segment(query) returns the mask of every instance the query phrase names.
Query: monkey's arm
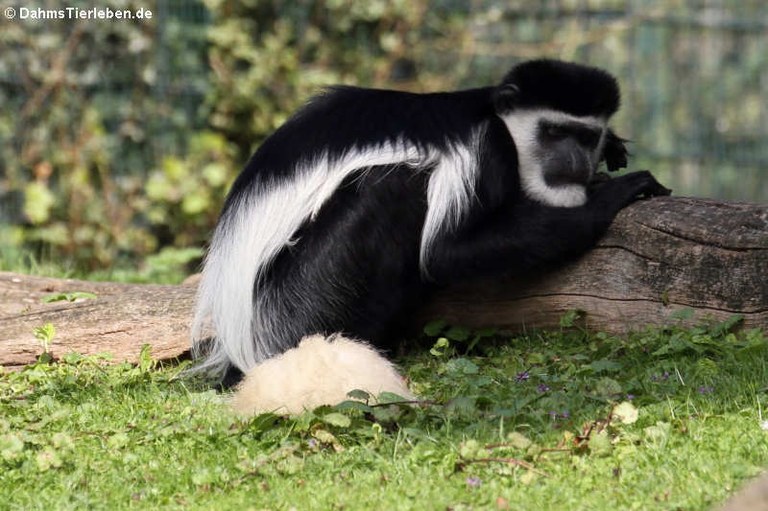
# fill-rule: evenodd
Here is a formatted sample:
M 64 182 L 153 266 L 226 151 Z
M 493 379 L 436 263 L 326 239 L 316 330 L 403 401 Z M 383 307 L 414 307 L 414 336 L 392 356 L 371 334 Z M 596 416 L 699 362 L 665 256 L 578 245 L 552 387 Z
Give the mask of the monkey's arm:
M 590 194 L 588 202 L 583 206 L 571 208 L 549 207 L 530 201 L 514 204 L 506 204 L 489 215 L 442 237 L 436 247 L 427 267 L 431 277 L 440 284 L 466 278 L 504 273 L 520 274 L 530 270 L 560 263 L 576 257 L 594 246 L 604 234 L 619 211 L 639 198 L 670 194 L 668 190 L 658 183 L 648 171 L 628 174 L 599 184 Z

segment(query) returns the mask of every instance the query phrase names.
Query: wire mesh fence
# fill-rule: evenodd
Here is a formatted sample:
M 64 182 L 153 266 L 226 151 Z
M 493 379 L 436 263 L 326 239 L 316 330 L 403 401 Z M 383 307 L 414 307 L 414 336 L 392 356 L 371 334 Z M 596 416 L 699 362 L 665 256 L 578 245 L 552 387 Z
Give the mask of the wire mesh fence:
M 768 196 L 768 5 L 763 0 L 549 0 L 534 2 L 523 0 L 422 0 L 413 2 L 438 17 L 458 17 L 465 35 L 456 41 L 441 39 L 427 22 L 410 49 L 411 64 L 397 68 L 408 76 L 429 69 L 444 77 L 445 87 L 486 85 L 497 81 L 506 69 L 517 61 L 544 56 L 580 61 L 608 69 L 619 78 L 623 91 L 623 106 L 615 122 L 617 131 L 631 140 L 632 168 L 651 168 L 680 194 L 765 202 Z M 67 54 L 66 48 L 83 24 L 1 20 L 0 25 L 0 101 L 6 113 L 0 116 L 0 202 L 0 222 L 19 222 L 22 196 L 14 188 L 20 181 L 40 179 L 41 170 L 35 163 L 35 143 L 52 146 L 57 154 L 70 154 L 74 143 L 57 138 L 56 119 L 44 118 L 44 112 L 57 111 L 49 103 L 57 91 L 77 96 L 79 102 L 65 106 L 79 122 L 91 115 L 101 129 L 116 136 L 107 139 L 99 160 L 109 174 L 143 176 L 167 155 L 183 155 L 193 132 L 210 127 L 212 73 L 228 73 L 209 57 L 209 31 L 215 18 L 203 2 L 170 0 L 150 3 L 155 15 L 150 24 L 113 27 L 102 37 L 94 24 L 79 35 L 98 47 L 101 61 L 95 68 L 87 46 Z M 325 2 L 255 2 L 269 4 L 271 11 L 308 19 L 324 8 Z M 34 81 L 35 66 L 60 65 L 64 76 L 68 67 L 78 68 L 79 75 L 51 84 L 49 78 Z M 48 39 L 64 46 L 50 58 L 30 66 L 29 55 L 56 50 L 46 46 Z M 295 37 L 324 37 L 310 30 Z M 387 2 L 370 2 L 370 10 Z M 114 45 L 114 56 L 103 48 Z M 304 66 L 315 67 L 317 62 L 301 62 Z M 357 32 L 362 47 L 368 42 Z M 279 19 L 269 21 L 279 30 Z M 41 2 L 51 8 L 57 2 Z

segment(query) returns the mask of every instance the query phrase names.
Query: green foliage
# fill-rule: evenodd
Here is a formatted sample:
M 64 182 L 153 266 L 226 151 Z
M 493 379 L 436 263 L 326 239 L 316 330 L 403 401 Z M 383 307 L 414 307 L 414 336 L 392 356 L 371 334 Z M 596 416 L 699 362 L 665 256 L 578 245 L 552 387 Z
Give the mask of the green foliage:
M 41 343 L 43 350 L 43 354 L 48 354 L 50 350 L 50 346 L 53 341 L 56 332 L 55 328 L 50 322 L 42 326 L 38 327 L 34 329 L 33 333 L 36 339 Z
M 584 314 L 583 311 L 575 310 L 570 310 L 563 315 L 560 320 L 560 324 L 561 328 L 572 328 L 576 326 L 578 321 L 583 318 Z
M 411 89 L 450 87 L 456 78 L 455 70 L 433 65 L 433 46 L 452 44 L 466 35 L 459 15 L 440 16 L 423 2 L 326 0 L 310 4 L 212 0 L 203 5 L 193 1 L 182 6 L 157 4 L 154 18 L 137 23 L 77 23 L 1 21 L 0 101 L 8 107 L 0 115 L 0 225 L 10 218 L 15 227 L 0 226 L 4 242 L 0 258 L 18 259 L 11 246 L 33 253 L 36 260 L 66 262 L 77 274 L 110 271 L 108 277 L 162 249 L 202 247 L 208 238 L 230 183 L 256 146 L 296 108 L 324 86 L 337 83 L 398 86 Z M 123 0 L 108 0 L 99 7 L 126 8 Z
M 48 295 L 42 298 L 42 303 L 52 303 L 62 301 L 70 302 L 74 302 L 78 300 L 82 300 L 93 299 L 98 298 L 96 294 L 88 292 L 71 292 L 69 293 L 56 293 Z
M 280 3 L 234 0 L 206 0 L 213 17 L 210 54 L 213 87 L 209 98 L 213 107 L 211 124 L 239 147 L 239 159 L 245 160 L 265 137 L 285 121 L 287 116 L 323 87 L 340 83 L 351 85 L 362 84 L 375 87 L 396 86 L 407 89 L 449 88 L 458 78 L 454 70 L 434 66 L 434 47 L 453 44 L 467 36 L 461 13 L 454 10 L 450 16 L 439 16 L 425 1 L 377 0 L 362 2 L 354 0 L 321 0 L 313 2 Z
M 175 84 L 168 82 L 170 72 L 186 68 L 174 59 L 157 59 L 154 34 L 159 27 L 169 37 L 183 41 L 184 55 L 202 65 L 205 49 L 192 30 L 178 32 L 178 19 L 159 20 L 157 11 L 153 19 L 135 23 L 69 23 L 2 19 L 0 49 L 5 57 L 0 65 L 0 100 L 6 107 L 0 114 L 0 222 L 11 218 L 18 226 L 4 242 L 2 258 L 15 257 L 5 241 L 24 248 L 40 260 L 69 261 L 79 273 L 135 261 L 170 243 L 186 246 L 202 246 L 220 204 L 225 186 L 236 170 L 226 140 L 203 131 L 190 135 L 190 128 L 203 126 L 199 119 L 185 110 L 186 105 L 166 101 Z M 183 166 L 179 194 L 194 190 L 183 199 L 166 194 L 148 196 L 144 185 L 156 175 L 166 175 L 166 168 L 155 163 L 155 154 L 164 154 L 169 161 L 177 157 Z M 116 9 L 139 7 L 121 0 L 107 0 L 98 7 Z M 184 86 L 200 86 L 185 75 Z M 184 144 L 174 139 L 183 130 Z M 217 164 L 227 170 L 211 168 Z
M 706 28 L 695 22 L 696 11 L 690 2 L 675 2 L 677 17 L 643 14 L 613 0 L 597 1 L 588 8 L 566 0 L 533 7 L 526 3 L 378 0 L 318 0 L 311 2 L 271 2 L 264 0 L 195 0 L 153 4 L 155 17 L 135 23 L 73 23 L 0 19 L 0 146 L 0 266 L 6 268 L 31 255 L 39 264 L 58 263 L 78 274 L 135 267 L 148 255 L 168 247 L 182 249 L 204 246 L 219 210 L 225 190 L 253 150 L 300 105 L 328 84 L 343 83 L 426 92 L 489 84 L 512 63 L 535 55 L 574 59 L 611 69 L 623 83 L 625 105 L 615 123 L 619 133 L 633 140 L 634 168 L 651 168 L 680 193 L 695 193 L 760 200 L 764 198 L 765 125 L 761 123 L 760 78 L 768 57 L 764 47 L 765 5 L 752 2 L 730 2 L 712 11 Z M 128 0 L 107 0 L 99 7 L 145 7 Z M 76 6 L 91 7 L 82 0 L 74 0 Z
M 445 354 L 454 354 L 455 350 L 451 348 L 451 341 L 456 345 L 463 346 L 465 352 L 469 353 L 482 341 L 494 337 L 498 333 L 496 328 L 485 328 L 474 331 L 458 326 L 448 326 L 444 320 L 436 320 L 427 324 L 423 329 L 423 333 L 429 337 L 439 337 L 434 344 L 430 352 L 435 356 L 441 356 Z
M 412 508 L 653 509 L 710 509 L 768 462 L 768 449 L 759 411 L 766 406 L 768 340 L 759 330 L 733 334 L 722 323 L 689 330 L 676 327 L 640 332 L 627 337 L 543 332 L 515 338 L 487 337 L 469 354 L 437 357 L 426 353 L 401 361 L 416 392 L 425 400 L 413 405 L 395 396 L 381 396 L 376 404 L 366 392 L 352 391 L 350 401 L 288 417 L 266 414 L 242 419 L 226 411 L 226 397 L 177 376 L 184 366 L 158 367 L 145 346 L 139 365 L 106 365 L 103 358 L 69 354 L 56 363 L 39 363 L 0 377 L 0 490 L 10 508 L 189 508 L 242 509 L 244 504 L 258 508 L 304 508 L 387 509 Z M 659 349 L 675 338 L 692 338 L 709 335 L 720 347 L 662 353 Z
M 198 247 L 202 245 L 217 217 L 225 195 L 231 183 L 236 165 L 232 146 L 220 135 L 208 131 L 195 134 L 190 137 L 188 153 L 184 158 L 166 156 L 159 168 L 150 172 L 143 197 L 136 199 L 135 210 L 144 212 L 146 219 L 154 226 L 159 236 L 166 236 L 165 242 L 178 247 Z
M 104 93 L 93 93 L 93 80 L 116 61 L 122 62 L 128 82 L 139 94 L 116 100 L 114 114 L 123 107 L 121 123 L 126 126 L 134 116 L 139 118 L 156 107 L 146 92 L 151 84 L 146 80 L 152 65 L 149 61 L 149 47 L 134 44 L 146 39 L 141 26 L 128 23 L 82 23 L 74 31 L 71 24 L 6 22 L 3 27 L 3 62 L 0 71 L 4 77 L 24 78 L 12 87 L 0 87 L 0 100 L 9 107 L 3 110 L 14 119 L 0 119 L 0 124 L 14 126 L 11 134 L 2 137 L 3 178 L 0 182 L 0 192 L 23 190 L 21 212 L 26 223 L 24 241 L 31 246 L 45 246 L 51 257 L 65 257 L 82 261 L 84 266 L 95 267 L 112 263 L 119 248 L 137 248 L 141 254 L 151 249 L 145 236 L 131 226 L 131 214 L 126 212 L 123 188 L 110 167 L 112 153 L 118 148 L 126 150 L 137 145 L 121 132 L 107 133 L 104 124 L 105 111 L 99 106 L 107 103 Z M 115 8 L 123 2 L 109 1 L 103 5 Z

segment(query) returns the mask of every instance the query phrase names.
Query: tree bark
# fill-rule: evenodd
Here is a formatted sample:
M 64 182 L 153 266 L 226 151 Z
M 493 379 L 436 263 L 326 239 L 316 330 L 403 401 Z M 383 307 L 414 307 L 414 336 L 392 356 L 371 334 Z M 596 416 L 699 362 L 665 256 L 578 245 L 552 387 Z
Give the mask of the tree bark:
M 561 315 L 574 309 L 583 311 L 584 327 L 615 333 L 675 322 L 691 324 L 707 319 L 722 320 L 736 314 L 743 315 L 743 328 L 768 328 L 768 206 L 684 198 L 657 198 L 637 203 L 622 211 L 603 240 L 584 257 L 559 269 L 534 275 L 468 282 L 444 290 L 422 311 L 412 311 L 422 321 L 438 318 L 469 327 L 495 326 L 516 331 L 559 326 Z M 32 362 L 42 351 L 42 344 L 34 336 L 34 328 L 50 323 L 57 329 L 50 350 L 54 357 L 73 350 L 85 354 L 111 352 L 115 361 L 136 361 L 143 344 L 151 344 L 154 358 L 169 359 L 186 353 L 195 292 L 194 284 L 174 286 L 101 283 L 0 273 L 0 365 L 13 368 Z M 79 291 L 95 293 L 97 298 L 41 303 L 46 295 Z M 675 312 L 689 308 L 694 316 L 685 320 L 675 319 Z
M 189 330 L 196 289 L 194 285 L 164 285 L 124 284 L 38 277 L 0 272 L 0 365 L 13 369 L 33 362 L 43 351 L 42 343 L 34 336 L 34 329 L 49 323 L 55 327 L 55 334 L 49 351 L 55 358 L 72 351 L 84 354 L 111 353 L 115 362 L 137 362 L 143 344 L 150 344 L 154 358 L 161 359 L 175 358 L 185 353 L 189 347 Z M 44 298 L 57 293 L 89 292 L 96 295 L 96 299 L 79 299 L 73 302 L 61 301 L 43 303 Z
M 622 211 L 598 246 L 577 261 L 550 272 L 518 278 L 505 278 L 470 282 L 447 290 L 427 308 L 424 318 L 446 317 L 459 324 L 470 327 L 494 325 L 511 329 L 558 327 L 560 318 L 570 310 L 584 311 L 584 327 L 619 334 L 649 325 L 663 325 L 678 321 L 681 309 L 689 309 L 693 316 L 681 323 L 687 325 L 696 324 L 709 319 L 724 320 L 736 314 L 743 315 L 743 328 L 768 327 L 768 206 L 743 203 L 727 203 L 701 199 L 664 197 L 639 202 Z

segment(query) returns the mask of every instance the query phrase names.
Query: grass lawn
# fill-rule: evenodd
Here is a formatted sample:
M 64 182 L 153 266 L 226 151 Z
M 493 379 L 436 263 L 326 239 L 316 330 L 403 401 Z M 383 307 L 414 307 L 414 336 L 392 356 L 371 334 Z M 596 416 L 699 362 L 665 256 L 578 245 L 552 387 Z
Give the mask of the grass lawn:
M 245 420 L 229 414 L 223 395 L 177 376 L 183 366 L 157 367 L 147 353 L 141 365 L 105 365 L 100 358 L 71 355 L 54 364 L 40 363 L 18 373 L 0 373 L 0 509 L 317 509 L 321 510 L 472 509 L 598 510 L 619 509 L 710 509 L 768 464 L 768 426 L 761 414 L 768 401 L 768 341 L 759 331 L 730 334 L 731 323 L 692 329 L 673 328 L 648 331 L 621 338 L 577 332 L 539 333 L 518 337 L 430 325 L 428 347 L 399 361 L 414 390 L 428 402 L 415 406 L 400 403 L 373 407 L 358 402 L 322 408 L 292 419 L 266 414 Z

